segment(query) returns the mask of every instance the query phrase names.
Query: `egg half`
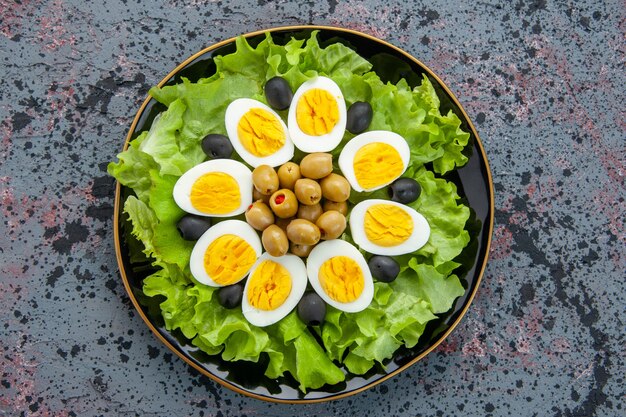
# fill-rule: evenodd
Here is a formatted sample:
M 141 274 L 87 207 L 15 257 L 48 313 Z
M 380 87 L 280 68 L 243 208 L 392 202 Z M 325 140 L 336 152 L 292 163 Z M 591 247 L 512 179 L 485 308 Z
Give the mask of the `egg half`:
M 410 149 L 405 139 L 396 133 L 388 131 L 370 131 L 356 136 L 347 143 L 341 152 L 338 161 L 339 166 L 343 174 L 355 191 L 371 191 L 379 189 L 391 183 L 402 175 L 408 166 L 410 155 Z
M 360 248 L 372 254 L 392 256 L 399 255 L 416 251 L 427 243 L 430 235 L 430 227 L 424 216 L 408 206 L 388 200 L 373 199 L 364 201 L 354 206 L 350 214 L 349 224 L 353 240 Z
M 242 312 L 245 318 L 252 324 L 259 327 L 264 327 L 275 323 L 282 319 L 294 309 L 304 294 L 307 284 L 305 263 L 297 256 L 288 254 L 280 257 L 274 257 L 265 252 L 258 260 L 251 270 L 245 286 L 242 301 Z
M 289 134 L 287 127 L 278 114 L 265 104 L 249 98 L 240 98 L 230 103 L 225 112 L 225 125 L 228 136 L 235 150 L 245 162 L 254 167 L 261 165 L 269 165 L 273 167 L 280 165 L 292 159 L 294 152 L 294 146 Z
M 372 300 L 374 292 L 373 281 L 367 262 L 357 248 L 345 241 L 336 239 L 320 243 L 312 250 L 307 259 L 307 273 L 310 284 L 320 297 L 329 305 L 346 312 L 359 312 L 368 307 Z
M 183 174 L 177 181 L 173 189 L 173 197 L 177 205 L 183 210 L 189 213 L 214 217 L 229 217 L 243 213 L 252 201 L 252 172 L 243 164 L 233 160 L 219 159 L 204 162 L 195 166 Z
M 219 287 L 231 285 L 241 281 L 248 273 L 262 253 L 261 241 L 255 230 L 245 222 L 237 220 L 227 220 L 216 224 L 206 231 L 195 244 L 190 257 L 190 269 L 192 274 L 197 281 L 208 286 Z
M 306 153 L 321 152 L 327 152 L 333 150 L 341 141 L 345 132 L 346 122 L 346 108 L 343 95 L 338 85 L 329 78 L 320 76 L 304 82 L 295 93 L 289 109 L 288 118 L 288 127 L 291 138 L 296 147 Z

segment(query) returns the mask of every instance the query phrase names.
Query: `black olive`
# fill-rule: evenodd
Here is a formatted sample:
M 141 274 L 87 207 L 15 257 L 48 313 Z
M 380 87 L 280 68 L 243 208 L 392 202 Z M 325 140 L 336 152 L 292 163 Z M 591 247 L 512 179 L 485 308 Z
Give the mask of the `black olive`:
M 366 102 L 355 102 L 348 108 L 347 114 L 346 129 L 353 134 L 357 134 L 366 130 L 369 126 L 372 120 L 373 112 L 371 105 Z
M 198 240 L 202 235 L 205 232 L 211 227 L 212 223 L 210 218 L 202 216 L 190 214 L 187 214 L 180 219 L 177 224 L 177 228 L 180 234 L 183 239 L 192 241 L 194 240 Z
M 230 158 L 233 151 L 233 147 L 228 137 L 218 134 L 208 134 L 202 141 L 202 148 L 206 155 L 213 159 L 223 159 Z
M 278 110 L 283 110 L 289 107 L 293 97 L 293 94 L 291 88 L 286 80 L 281 77 L 274 77 L 265 83 L 265 93 L 268 104 L 272 107 Z
M 218 299 L 219 304 L 228 309 L 232 309 L 240 305 L 242 300 L 244 288 L 242 284 L 238 283 L 233 285 L 222 287 L 217 291 Z
M 306 325 L 315 326 L 321 325 L 324 321 L 326 313 L 326 304 L 317 293 L 310 291 L 305 293 L 298 304 L 297 311 L 299 317 Z
M 398 263 L 392 258 L 387 256 L 375 255 L 368 261 L 368 265 L 370 270 L 373 277 L 382 282 L 391 282 L 395 280 L 400 271 L 400 267 Z
M 411 178 L 398 178 L 395 182 L 391 184 L 388 190 L 390 198 L 394 201 L 404 204 L 408 204 L 417 200 L 421 193 L 421 188 L 418 182 Z

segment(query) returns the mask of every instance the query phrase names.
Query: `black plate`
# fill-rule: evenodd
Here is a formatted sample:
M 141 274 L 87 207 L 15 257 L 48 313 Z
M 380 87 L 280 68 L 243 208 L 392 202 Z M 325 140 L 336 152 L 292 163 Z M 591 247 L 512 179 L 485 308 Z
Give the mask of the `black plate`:
M 158 305 L 161 299 L 145 297 L 141 290 L 143 278 L 152 272 L 149 267 L 139 268 L 130 264 L 127 235 L 125 231 L 126 219 L 122 211 L 124 200 L 132 191 L 118 185 L 116 195 L 115 228 L 116 248 L 120 271 L 131 300 L 146 323 L 165 345 L 201 373 L 238 392 L 267 401 L 294 403 L 324 401 L 348 396 L 378 384 L 418 361 L 443 341 L 465 314 L 478 288 L 486 263 L 492 234 L 494 210 L 492 181 L 486 157 L 476 131 L 457 99 L 436 75 L 422 63 L 394 46 L 365 34 L 338 28 L 305 26 L 271 29 L 275 43 L 286 43 L 291 37 L 308 38 L 313 30 L 320 30 L 318 37 L 321 45 L 340 42 L 352 48 L 374 64 L 374 69 L 384 81 L 396 82 L 403 77 L 413 86 L 419 84 L 424 73 L 428 76 L 440 96 L 442 113 L 452 110 L 462 120 L 462 128 L 471 134 L 468 150 L 469 162 L 465 167 L 445 176 L 457 185 L 459 194 L 473 210 L 467 225 L 472 241 L 457 260 L 463 265 L 456 271 L 466 290 L 449 312 L 430 322 L 418 344 L 410 349 L 400 348 L 383 367 L 379 366 L 362 376 L 347 374 L 346 381 L 336 385 L 323 387 L 304 394 L 298 390 L 296 381 L 290 377 L 273 380 L 263 375 L 268 358 L 262 358 L 259 363 L 223 361 L 219 356 L 209 356 L 198 350 L 178 331 L 169 331 L 165 329 Z M 183 76 L 193 81 L 211 75 L 215 70 L 213 57 L 235 52 L 234 38 L 208 48 L 191 57 L 168 75 L 159 85 L 177 84 Z M 137 114 L 129 132 L 125 146 L 141 132 L 148 129 L 155 116 L 166 108 L 148 97 Z M 244 35 L 253 46 L 265 38 L 264 31 Z

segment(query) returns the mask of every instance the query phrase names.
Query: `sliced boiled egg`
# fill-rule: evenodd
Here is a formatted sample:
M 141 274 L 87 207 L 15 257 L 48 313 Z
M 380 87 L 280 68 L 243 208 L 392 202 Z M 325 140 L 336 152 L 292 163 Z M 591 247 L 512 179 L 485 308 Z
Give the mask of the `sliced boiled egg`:
M 329 78 L 319 76 L 303 83 L 295 93 L 289 109 L 288 118 L 288 127 L 291 138 L 296 147 L 306 153 L 321 152 L 327 152 L 333 150 L 341 141 L 345 132 L 346 122 L 346 108 L 343 95 L 338 85 Z
M 252 324 L 259 327 L 264 327 L 275 323 L 282 319 L 294 309 L 304 294 L 307 285 L 306 268 L 303 261 L 297 256 L 288 254 L 280 257 L 274 257 L 265 252 L 258 260 L 251 270 L 245 286 L 242 301 L 242 312 L 245 318 Z
M 360 248 L 372 254 L 392 256 L 414 252 L 426 244 L 430 235 L 430 227 L 424 216 L 408 206 L 388 200 L 370 199 L 357 204 L 351 211 L 349 221 L 352 238 Z
M 254 229 L 245 222 L 237 220 L 227 220 L 216 224 L 206 231 L 195 244 L 190 259 L 190 269 L 192 274 L 197 281 L 208 286 L 219 287 L 231 285 L 240 281 L 246 276 L 261 254 L 262 250 L 260 238 Z
M 372 300 L 374 292 L 372 277 L 366 261 L 357 248 L 345 241 L 336 239 L 320 243 L 312 250 L 307 259 L 307 274 L 312 287 L 327 304 L 346 312 L 359 312 L 368 307 Z
M 234 160 L 218 159 L 204 162 L 195 166 L 183 174 L 176 183 L 173 190 L 173 197 L 177 205 L 183 210 L 189 213 L 214 217 L 229 217 L 243 213 L 252 201 L 252 172 L 243 164 Z
M 287 127 L 278 114 L 264 103 L 248 98 L 241 98 L 231 102 L 225 111 L 225 125 L 228 136 L 235 150 L 244 161 L 254 167 L 261 165 L 269 165 L 273 167 L 280 165 L 290 160 L 294 154 L 294 146 L 289 134 Z
M 356 136 L 347 143 L 341 152 L 338 161 L 341 171 L 355 191 L 371 191 L 379 189 L 391 183 L 402 175 L 408 166 L 410 155 L 410 149 L 405 139 L 396 133 L 388 131 L 370 131 Z

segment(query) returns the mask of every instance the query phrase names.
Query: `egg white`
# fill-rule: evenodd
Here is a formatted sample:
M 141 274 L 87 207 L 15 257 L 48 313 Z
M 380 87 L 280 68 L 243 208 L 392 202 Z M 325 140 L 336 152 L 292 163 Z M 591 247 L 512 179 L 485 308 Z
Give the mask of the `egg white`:
M 404 173 L 407 169 L 410 157 L 410 149 L 405 139 L 400 135 L 394 132 L 393 131 L 369 131 L 356 136 L 347 143 L 342 150 L 338 159 L 338 164 L 343 174 L 354 190 L 358 192 L 367 191 L 373 191 L 384 187 L 394 181 Z M 354 158 L 359 149 L 368 144 L 377 142 L 384 143 L 393 147 L 398 151 L 403 164 L 403 169 L 401 174 L 389 181 L 376 187 L 365 189 L 359 185 L 354 170 Z
M 294 95 L 289 109 L 288 118 L 288 126 L 291 138 L 295 146 L 300 150 L 307 153 L 320 152 L 327 152 L 331 151 L 338 146 L 344 136 L 347 118 L 346 113 L 346 107 L 343 95 L 338 85 L 330 78 L 319 76 L 303 83 L 296 91 Z M 297 122 L 296 113 L 297 104 L 304 93 L 311 89 L 315 88 L 326 90 L 335 99 L 338 106 L 339 119 L 337 123 L 329 133 L 318 136 L 312 136 L 305 133 L 301 130 Z
M 255 168 L 261 165 L 267 165 L 275 167 L 291 160 L 294 154 L 294 145 L 290 137 L 289 130 L 279 115 L 267 105 L 259 101 L 247 98 L 240 98 L 231 102 L 227 108 L 225 114 L 225 125 L 228 136 L 235 150 L 244 161 Z M 260 108 L 269 112 L 279 121 L 285 135 L 285 142 L 283 146 L 274 153 L 268 156 L 260 157 L 253 154 L 246 150 L 239 138 L 238 131 L 238 125 L 241 119 L 247 112 L 254 108 Z
M 252 174 L 249 168 L 237 161 L 225 159 L 217 159 L 204 162 L 195 166 L 184 173 L 177 181 L 173 189 L 173 197 L 177 205 L 183 210 L 189 213 L 209 217 L 231 217 L 243 213 L 252 202 Z M 199 177 L 210 172 L 221 172 L 230 175 L 237 182 L 241 198 L 240 205 L 231 212 L 223 214 L 208 214 L 198 210 L 194 207 L 190 200 L 192 186 Z
M 270 311 L 258 309 L 250 304 L 247 296 L 249 287 L 250 279 L 247 280 L 244 291 L 242 301 L 242 312 L 247 321 L 256 326 L 263 327 L 273 324 L 279 321 L 291 312 L 296 306 L 302 297 L 306 289 L 307 284 L 305 264 L 300 258 L 294 255 L 288 254 L 278 257 L 274 257 L 265 252 L 250 270 L 249 277 L 251 277 L 262 262 L 268 260 L 278 263 L 284 267 L 289 273 L 291 277 L 292 285 L 290 293 L 284 303 L 275 309 Z
M 347 312 L 358 312 L 363 310 L 369 306 L 372 300 L 374 292 L 373 280 L 368 266 L 366 260 L 356 247 L 343 240 L 336 239 L 319 243 L 312 250 L 307 259 L 307 273 L 310 284 L 320 297 L 328 304 L 340 310 Z M 350 258 L 358 264 L 362 271 L 364 282 L 364 287 L 362 292 L 358 298 L 352 302 L 346 303 L 339 302 L 331 298 L 324 290 L 319 280 L 319 270 L 323 263 L 334 256 L 345 256 Z
M 354 241 L 359 247 L 365 251 L 373 254 L 391 256 L 399 255 L 413 252 L 425 245 L 428 241 L 430 234 L 430 227 L 425 217 L 421 214 L 410 207 L 393 201 L 378 199 L 366 200 L 354 206 L 350 214 L 349 224 L 352 237 Z M 401 208 L 410 216 L 413 221 L 413 231 L 407 240 L 396 246 L 387 247 L 378 245 L 370 241 L 367 237 L 364 227 L 364 220 L 367 209 L 376 204 L 390 204 Z
M 211 243 L 218 238 L 224 235 L 230 234 L 238 236 L 247 242 L 255 252 L 258 259 L 262 252 L 261 240 L 255 230 L 245 222 L 238 220 L 227 220 L 216 224 L 207 230 L 199 239 L 196 243 L 192 251 L 190 259 L 190 270 L 194 278 L 199 282 L 206 285 L 214 287 L 222 287 L 223 285 L 216 282 L 208 275 L 204 267 L 204 257 L 206 250 Z M 238 282 L 247 275 L 244 274 Z M 228 285 L 236 284 L 235 282 Z

